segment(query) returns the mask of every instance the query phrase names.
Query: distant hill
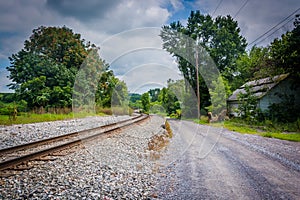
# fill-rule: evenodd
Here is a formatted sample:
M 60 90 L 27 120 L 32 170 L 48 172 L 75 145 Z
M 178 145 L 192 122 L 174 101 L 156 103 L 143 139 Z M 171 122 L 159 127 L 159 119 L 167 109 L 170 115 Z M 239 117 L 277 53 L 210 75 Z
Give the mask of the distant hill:
M 130 102 L 135 103 L 137 101 L 141 99 L 141 95 L 136 93 L 129 93 Z

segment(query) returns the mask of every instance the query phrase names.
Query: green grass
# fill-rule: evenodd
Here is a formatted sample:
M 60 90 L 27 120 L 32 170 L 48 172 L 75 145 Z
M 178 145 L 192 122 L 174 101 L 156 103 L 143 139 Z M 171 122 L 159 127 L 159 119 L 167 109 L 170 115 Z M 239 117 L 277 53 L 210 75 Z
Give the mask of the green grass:
M 223 127 L 231 131 L 240 132 L 238 133 L 247 134 L 252 134 L 259 135 L 263 137 L 276 138 L 278 139 L 291 141 L 300 142 L 300 134 L 299 132 L 293 133 L 289 133 L 271 132 L 272 131 L 265 132 L 259 131 L 249 125 L 242 123 L 238 123 L 231 121 L 220 122 L 208 124 L 205 120 L 194 120 L 195 123 L 210 125 L 216 127 Z
M 77 118 L 81 118 L 89 116 L 96 116 L 96 114 L 88 113 L 79 113 L 59 114 L 52 114 L 48 113 L 44 114 L 38 114 L 22 113 L 21 115 L 16 117 L 16 120 L 10 120 L 8 115 L 0 115 L 0 124 L 3 125 L 22 124 L 35 123 L 40 122 L 53 121 L 70 119 Z M 105 114 L 97 114 L 97 116 L 102 116 Z
M 265 133 L 261 133 L 260 135 L 264 137 L 275 138 L 283 140 L 285 140 L 299 142 L 300 142 L 300 133 L 277 133 L 267 132 Z
M 257 129 L 249 127 L 249 125 L 243 124 L 241 124 L 237 125 L 237 123 L 226 121 L 223 126 L 229 130 L 234 131 L 245 134 L 254 134 L 259 135 L 264 137 L 275 138 L 283 140 L 293 141 L 300 142 L 300 133 L 287 133 L 273 132 L 267 131 L 269 132 L 259 132 Z
M 256 134 L 259 132 L 256 129 L 249 127 L 243 124 L 240 124 L 238 127 L 236 124 L 232 123 L 229 121 L 225 121 L 224 123 L 224 127 L 231 131 L 234 131 L 245 134 Z

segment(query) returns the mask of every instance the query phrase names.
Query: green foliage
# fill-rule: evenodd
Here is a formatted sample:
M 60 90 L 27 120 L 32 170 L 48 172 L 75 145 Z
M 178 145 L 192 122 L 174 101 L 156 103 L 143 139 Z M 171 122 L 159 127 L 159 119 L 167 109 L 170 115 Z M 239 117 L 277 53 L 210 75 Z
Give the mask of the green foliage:
M 294 23 L 295 27 L 293 30 L 282 35 L 281 38 L 277 38 L 271 43 L 270 48 L 270 55 L 272 58 L 274 62 L 274 68 L 273 68 L 276 72 L 276 68 L 280 67 L 286 73 L 296 74 L 300 77 L 300 70 L 299 66 L 300 62 L 300 28 L 299 21 L 300 15 L 296 15 L 296 19 Z
M 294 23 L 295 27 L 292 31 L 288 31 L 279 38 L 274 39 L 274 40 L 269 46 L 265 47 L 258 47 L 254 46 L 248 54 L 245 53 L 240 56 L 235 63 L 236 67 L 235 78 L 231 84 L 233 89 L 238 88 L 246 82 L 250 80 L 258 79 L 277 75 L 285 73 L 289 73 L 296 78 L 294 80 L 298 80 L 300 73 L 299 69 L 300 59 L 300 30 L 299 21 L 300 15 L 296 15 L 296 19 Z
M 239 111 L 239 116 L 243 119 L 250 122 L 251 121 L 255 121 L 258 114 L 257 103 L 257 97 L 252 94 L 250 86 L 246 85 L 245 88 L 245 93 L 239 93 L 238 97 L 239 105 L 238 109 Z
M 144 112 L 148 113 L 150 108 L 150 99 L 149 94 L 147 91 L 145 94 L 144 92 L 141 96 L 141 100 L 143 112 Z
M 16 100 L 24 100 L 27 102 L 29 109 L 33 109 L 42 107 L 47 109 L 52 107 L 56 108 L 69 107 L 73 106 L 80 109 L 88 109 L 95 108 L 95 104 L 105 107 L 110 107 L 112 102 L 117 106 L 121 106 L 126 101 L 128 101 L 127 90 L 125 83 L 114 77 L 113 72 L 108 70 L 109 66 L 99 57 L 98 50 L 99 48 L 81 38 L 80 34 L 75 33 L 70 29 L 66 27 L 46 27 L 42 26 L 34 30 L 29 39 L 25 41 L 24 48 L 10 57 L 10 66 L 6 68 L 10 73 L 9 77 L 13 83 L 9 87 L 15 90 Z
M 141 95 L 139 94 L 134 93 L 130 93 L 129 96 L 129 106 L 134 109 L 138 109 L 142 108 L 141 100 L 139 99 L 141 99 Z
M 212 81 L 212 88 L 210 92 L 212 103 L 209 107 L 206 107 L 206 108 L 209 112 L 213 112 L 214 114 L 218 114 L 220 113 L 224 110 L 226 110 L 226 101 L 227 97 L 224 86 L 224 80 L 221 76 L 216 80 Z
M 203 15 L 198 11 L 194 12 L 192 11 L 185 27 L 179 22 L 174 22 L 167 26 L 163 26 L 160 35 L 163 41 L 163 48 L 167 50 L 171 54 L 176 57 L 179 64 L 179 69 L 182 73 L 185 79 L 193 89 L 195 94 L 197 90 L 197 85 L 195 63 L 190 63 L 181 55 L 186 55 L 189 59 L 194 61 L 195 49 L 198 49 L 199 57 L 199 67 L 205 70 L 208 70 L 206 65 L 210 65 L 209 55 L 211 56 L 216 64 L 217 67 L 226 79 L 230 81 L 233 79 L 233 75 L 236 70 L 234 64 L 239 55 L 245 52 L 246 40 L 240 34 L 240 30 L 236 21 L 233 20 L 231 16 L 222 17 L 220 16 L 215 19 L 208 15 Z M 203 108 L 210 105 L 210 101 L 208 87 L 202 76 L 209 76 L 214 73 L 208 71 L 208 73 L 204 73 L 199 76 L 200 94 L 201 101 L 200 99 L 201 108 Z M 178 36 L 178 32 L 196 40 L 198 37 L 198 43 L 196 47 L 195 44 L 190 44 L 191 41 L 186 41 Z M 203 47 L 210 55 L 205 54 L 200 47 Z M 214 78 L 210 77 L 208 78 L 212 79 Z
M 249 53 L 245 53 L 240 55 L 236 61 L 235 66 L 236 64 L 236 69 L 235 76 L 234 78 L 230 84 L 231 85 L 233 90 L 235 90 L 241 86 L 246 82 L 254 79 L 258 79 L 268 77 L 270 74 L 269 70 L 265 70 L 266 68 L 270 63 L 271 62 L 269 56 L 269 49 L 266 47 L 259 47 L 253 46 L 250 51 Z
M 269 106 L 269 110 L 267 114 L 266 112 L 266 117 L 272 120 L 272 121 L 288 123 L 286 122 L 293 122 L 297 121 L 298 118 L 300 118 L 300 110 L 299 106 L 297 107 L 295 103 L 295 99 L 294 95 L 280 94 L 278 94 L 282 101 L 281 103 L 273 103 L 273 104 Z
M 228 121 L 225 121 L 224 126 L 226 128 L 230 130 L 240 132 L 238 133 L 255 134 L 260 135 L 264 137 L 275 138 L 286 140 L 295 141 L 300 141 L 300 117 L 297 122 L 290 123 L 286 123 L 274 122 L 270 120 L 259 121 L 249 124 L 249 122 L 239 118 L 235 118 Z
M 150 113 L 156 114 L 160 114 L 160 115 L 165 113 L 165 109 L 164 108 L 161 104 L 161 103 L 157 101 L 155 102 L 151 102 L 150 105 Z
M 4 103 L 11 103 L 15 101 L 16 101 L 16 94 L 14 93 L 0 93 L 0 101 Z
M 62 120 L 78 118 L 83 118 L 88 116 L 97 116 L 95 115 L 90 114 L 92 113 L 71 113 L 71 112 L 67 114 L 57 114 L 47 113 L 43 114 L 27 113 L 22 113 L 19 115 L 17 117 L 15 121 L 9 120 L 9 116 L 7 115 L 0 115 L 0 124 L 3 125 L 22 124 L 34 123 L 41 122 L 54 121 L 58 120 Z M 100 114 L 97 115 L 98 116 L 104 115 L 100 113 Z
M 25 100 L 28 104 L 29 108 L 50 106 L 55 107 L 60 107 L 71 106 L 71 97 L 74 80 L 77 71 L 88 54 L 91 49 L 89 44 L 85 44 L 78 34 L 74 34 L 71 29 L 64 27 L 44 27 L 42 26 L 37 29 L 34 29 L 32 34 L 29 39 L 25 41 L 24 48 L 17 53 L 12 55 L 9 59 L 11 64 L 7 69 L 10 73 L 9 77 L 13 82 L 9 87 L 16 90 L 16 94 L 19 100 Z
M 129 96 L 131 102 L 134 103 L 139 100 L 141 99 L 141 95 L 136 93 L 130 93 Z
M 160 92 L 160 89 L 158 88 L 154 88 L 156 89 L 150 89 L 148 92 L 150 96 L 151 102 L 153 102 L 158 101 L 158 97 Z
M 162 88 L 162 90 L 161 90 L 158 98 L 165 110 L 168 115 L 175 114 L 176 112 L 176 110 L 180 109 L 180 103 L 177 98 L 173 91 L 170 90 L 170 88 Z
M 274 133 L 269 132 L 265 133 L 262 133 L 261 136 L 266 137 L 272 138 L 276 138 L 278 139 L 291 141 L 300 142 L 300 133 L 289 133 L 291 134 L 283 133 Z
M 208 118 L 208 117 L 203 115 L 199 117 L 201 118 L 200 119 L 196 119 L 192 120 L 196 123 L 201 124 L 209 124 L 208 121 L 209 123 Z

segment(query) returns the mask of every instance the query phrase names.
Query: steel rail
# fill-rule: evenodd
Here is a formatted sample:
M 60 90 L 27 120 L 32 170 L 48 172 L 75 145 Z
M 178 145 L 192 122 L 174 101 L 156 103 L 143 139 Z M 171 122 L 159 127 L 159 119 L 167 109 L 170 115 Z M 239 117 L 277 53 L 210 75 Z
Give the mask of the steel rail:
M 0 171 L 14 167 L 23 163 L 34 159 L 39 157 L 46 156 L 58 151 L 71 147 L 79 145 L 84 141 L 87 141 L 95 138 L 103 134 L 118 130 L 122 128 L 144 120 L 148 118 L 150 116 L 140 115 L 141 116 L 134 117 L 130 119 L 124 120 L 121 122 L 127 124 L 120 125 L 111 129 L 92 135 L 86 137 L 73 140 L 62 144 L 45 149 L 38 151 L 25 155 L 12 159 L 4 161 L 0 163 Z M 85 131 L 94 131 L 98 128 L 99 130 L 100 127 L 95 128 L 86 130 Z M 120 124 L 120 121 L 115 124 Z M 129 121 L 132 121 L 128 123 L 125 123 Z M 107 126 L 109 125 L 105 125 L 103 126 Z
M 94 131 L 116 125 L 119 123 L 123 123 L 128 121 L 133 120 L 141 116 L 141 115 L 137 116 L 124 120 L 117 122 L 115 122 L 97 127 L 80 131 L 78 131 L 62 135 L 36 141 L 24 144 L 14 146 L 1 149 L 0 150 L 0 155 L 1 155 L 24 149 L 26 149 L 49 143 L 52 142 L 60 141 L 60 140 L 72 137 L 77 137 L 84 133 Z

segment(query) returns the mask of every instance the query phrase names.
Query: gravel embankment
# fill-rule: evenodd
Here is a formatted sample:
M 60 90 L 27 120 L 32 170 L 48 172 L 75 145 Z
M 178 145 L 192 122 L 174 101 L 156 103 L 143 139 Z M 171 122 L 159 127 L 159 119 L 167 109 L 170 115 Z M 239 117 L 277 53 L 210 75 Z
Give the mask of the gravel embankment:
M 150 156 L 151 152 L 146 149 L 151 136 L 163 130 L 160 126 L 165 122 L 163 118 L 152 116 L 149 120 L 137 125 L 128 127 L 117 133 L 89 143 L 84 143 L 85 149 L 81 149 L 69 155 L 61 157 L 54 161 L 48 161 L 41 165 L 37 165 L 32 169 L 24 171 L 17 175 L 1 179 L 0 199 L 146 199 L 152 195 L 151 192 L 154 187 L 156 176 L 152 173 L 155 167 L 155 163 L 151 161 Z
M 48 138 L 66 134 L 72 132 L 84 130 L 119 121 L 124 120 L 129 118 L 129 116 L 106 116 L 104 117 L 89 117 L 77 119 L 58 121 L 37 123 L 27 124 L 14 125 L 10 126 L 0 126 L 0 149 L 35 141 Z

